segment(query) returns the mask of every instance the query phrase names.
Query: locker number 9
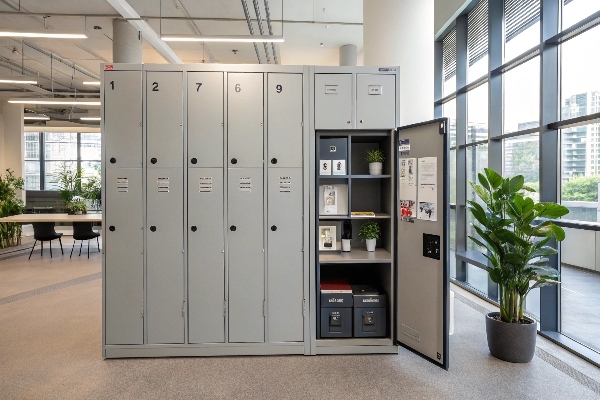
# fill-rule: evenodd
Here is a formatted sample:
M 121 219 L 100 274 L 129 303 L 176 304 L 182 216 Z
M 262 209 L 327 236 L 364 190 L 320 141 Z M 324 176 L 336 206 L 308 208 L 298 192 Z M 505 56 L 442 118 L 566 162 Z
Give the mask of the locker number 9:
M 282 91 L 282 85 L 276 85 L 276 89 L 277 93 L 281 93 Z
M 241 92 L 241 88 L 240 84 L 236 84 L 235 87 L 235 91 L 237 92 Z

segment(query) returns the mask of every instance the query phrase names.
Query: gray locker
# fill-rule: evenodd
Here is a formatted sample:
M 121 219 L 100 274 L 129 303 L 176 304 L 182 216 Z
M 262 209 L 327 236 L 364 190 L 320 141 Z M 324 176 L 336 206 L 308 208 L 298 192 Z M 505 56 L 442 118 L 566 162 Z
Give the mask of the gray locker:
M 183 167 L 183 93 L 182 72 L 147 72 L 146 78 L 147 122 L 147 167 Z
M 352 74 L 315 74 L 315 129 L 346 129 L 353 128 L 352 119 L 353 115 Z
M 223 168 L 190 168 L 188 172 L 188 298 L 189 343 L 212 343 L 225 341 L 225 330 L 224 309 L 225 291 L 223 209 Z
M 269 339 L 270 342 L 298 342 L 303 340 L 303 218 L 303 183 L 302 168 L 271 168 L 268 172 L 268 218 L 267 235 L 268 245 L 267 270 L 268 282 L 267 286 Z
M 105 169 L 105 216 L 106 228 L 103 235 L 105 258 L 105 288 L 106 292 L 105 301 L 105 343 L 111 345 L 126 344 L 143 344 L 143 236 L 143 211 L 141 205 L 143 200 L 142 169 L 138 168 L 118 169 Z
M 395 75 L 363 74 L 357 74 L 357 105 L 356 118 L 357 122 L 356 127 L 359 129 L 396 129 L 395 118 L 396 106 L 395 102 L 396 96 L 396 90 Z
M 152 344 L 161 343 L 184 343 L 184 279 L 183 206 L 183 176 L 181 168 L 148 168 L 147 173 L 147 221 L 146 225 L 147 245 L 146 257 L 147 279 L 147 315 L 148 343 Z
M 104 131 L 103 138 L 105 145 L 106 168 L 137 168 L 142 167 L 143 154 L 142 109 L 142 73 L 138 71 L 106 71 L 104 77 L 105 82 L 104 89 Z
M 224 120 L 223 85 L 223 72 L 188 72 L 187 94 L 188 120 L 187 130 L 188 140 L 187 162 L 189 167 L 219 167 L 223 165 L 223 124 Z
M 271 167 L 302 167 L 303 99 L 303 74 L 268 73 L 268 92 L 267 96 L 268 114 L 267 134 L 268 149 L 267 164 Z
M 263 168 L 233 168 L 228 171 L 228 225 L 227 229 L 228 251 L 228 304 L 229 342 L 264 342 L 264 267 L 263 214 Z
M 228 153 L 229 167 L 246 168 L 263 166 L 263 73 L 228 73 Z

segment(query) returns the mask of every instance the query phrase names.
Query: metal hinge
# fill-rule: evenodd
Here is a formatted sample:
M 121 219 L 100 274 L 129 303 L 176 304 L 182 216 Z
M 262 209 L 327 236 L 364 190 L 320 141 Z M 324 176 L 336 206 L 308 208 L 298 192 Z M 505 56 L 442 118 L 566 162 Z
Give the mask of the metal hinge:
M 141 303 L 141 307 L 140 316 L 142 319 L 144 316 L 144 304 L 142 299 Z
M 227 313 L 227 300 L 224 300 L 223 316 L 226 317 Z
M 302 314 L 304 317 L 305 315 L 306 308 L 305 307 L 306 303 L 305 299 L 303 299 Z
M 263 317 L 267 316 L 266 315 L 266 311 L 265 310 L 266 304 L 265 300 L 263 300 Z
M 182 314 L 183 317 L 185 317 L 186 307 L 186 303 L 187 302 L 183 301 Z

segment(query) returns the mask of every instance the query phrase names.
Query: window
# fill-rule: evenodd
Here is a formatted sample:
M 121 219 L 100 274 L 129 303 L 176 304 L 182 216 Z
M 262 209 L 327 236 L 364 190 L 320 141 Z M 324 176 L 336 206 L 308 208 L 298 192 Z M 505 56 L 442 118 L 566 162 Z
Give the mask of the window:
M 25 189 L 30 190 L 58 190 L 56 179 L 56 174 L 64 164 L 72 168 L 82 167 L 84 180 L 87 177 L 100 174 L 101 156 L 101 133 L 61 133 L 47 132 L 43 133 L 33 132 L 25 132 Z
M 562 25 L 563 29 L 569 28 L 574 24 L 586 18 L 596 12 L 600 11 L 600 2 L 597 0 L 560 0 L 563 4 L 562 17 Z
M 533 128 L 539 127 L 540 75 L 540 65 L 539 56 L 515 68 L 508 71 L 504 74 L 504 124 L 503 128 L 505 134 Z
M 456 29 L 450 32 L 443 41 L 443 72 L 444 76 L 443 93 L 444 96 L 456 91 Z
M 538 45 L 540 41 L 540 0 L 505 0 L 505 55 L 504 59 L 507 61 L 513 59 L 531 48 Z
M 525 135 L 512 137 L 503 140 L 503 157 L 504 175 L 508 176 L 523 175 L 525 180 L 525 186 L 529 187 L 537 191 L 531 194 L 534 201 L 539 201 L 539 133 Z
M 466 192 L 466 196 L 467 200 L 476 201 L 480 201 L 475 192 L 468 183 L 471 182 L 478 182 L 478 173 L 484 173 L 484 168 L 488 167 L 488 144 L 480 144 L 482 145 L 471 146 L 466 148 L 467 185 Z M 467 236 L 476 236 L 476 233 L 473 227 L 475 220 L 469 212 L 467 215 Z M 468 239 L 467 244 L 467 250 L 484 250 Z
M 488 139 L 488 84 L 486 83 L 468 92 L 467 97 L 467 102 L 468 124 L 467 129 L 466 142 L 470 143 Z
M 467 40 L 468 60 L 468 82 L 472 82 L 487 74 L 488 70 L 488 0 L 482 0 L 468 15 L 468 36 Z

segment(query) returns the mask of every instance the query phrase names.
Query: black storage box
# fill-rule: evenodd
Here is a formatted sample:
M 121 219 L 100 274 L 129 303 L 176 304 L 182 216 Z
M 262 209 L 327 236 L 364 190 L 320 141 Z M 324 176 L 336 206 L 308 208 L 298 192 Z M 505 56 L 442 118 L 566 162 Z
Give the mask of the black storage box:
M 354 301 L 354 322 L 353 337 L 385 337 L 387 332 L 387 312 L 386 295 L 379 291 L 376 287 L 363 285 L 352 285 Z
M 329 138 L 320 140 L 320 161 L 331 161 L 331 174 L 336 175 L 345 175 L 349 172 L 347 171 L 348 149 L 348 138 Z
M 321 308 L 320 312 L 321 332 L 321 337 L 326 338 L 347 338 L 352 337 L 352 316 L 353 296 L 351 286 L 344 280 L 334 280 L 330 281 L 325 281 L 321 282 Z

